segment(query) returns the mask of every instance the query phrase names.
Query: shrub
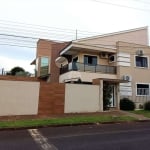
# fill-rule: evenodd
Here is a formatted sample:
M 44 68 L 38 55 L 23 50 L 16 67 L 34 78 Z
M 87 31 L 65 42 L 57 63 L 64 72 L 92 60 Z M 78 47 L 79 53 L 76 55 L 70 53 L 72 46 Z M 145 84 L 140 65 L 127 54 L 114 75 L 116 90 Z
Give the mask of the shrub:
M 134 110 L 135 109 L 135 105 L 133 101 L 132 101 L 127 98 L 124 98 L 120 100 L 120 109 L 123 110 Z
M 141 104 L 139 104 L 139 109 L 143 109 L 145 107 Z
M 150 101 L 149 101 L 145 103 L 144 106 L 144 110 L 150 110 Z

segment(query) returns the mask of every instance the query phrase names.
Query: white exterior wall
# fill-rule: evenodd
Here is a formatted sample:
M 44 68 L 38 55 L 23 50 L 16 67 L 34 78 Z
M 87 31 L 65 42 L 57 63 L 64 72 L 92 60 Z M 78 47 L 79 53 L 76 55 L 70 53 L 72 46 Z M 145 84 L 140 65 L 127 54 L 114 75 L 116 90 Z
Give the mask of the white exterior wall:
M 38 112 L 39 92 L 40 83 L 38 82 L 16 81 L 10 81 L 0 80 L 0 116 L 17 115 L 36 115 Z
M 91 85 L 73 84 L 66 84 L 65 91 L 65 101 L 64 112 L 67 113 L 78 113 L 91 112 L 95 112 L 102 111 L 101 109 L 102 107 L 100 105 L 100 101 L 99 86 L 95 85 Z
M 84 82 L 92 82 L 94 78 L 95 79 L 100 78 L 116 79 L 117 79 L 117 75 L 111 74 L 104 74 L 98 73 L 84 72 L 75 71 L 71 71 L 66 73 L 65 73 L 59 76 L 59 81 L 60 83 L 64 83 L 66 81 L 74 79 L 79 79 L 79 78 Z

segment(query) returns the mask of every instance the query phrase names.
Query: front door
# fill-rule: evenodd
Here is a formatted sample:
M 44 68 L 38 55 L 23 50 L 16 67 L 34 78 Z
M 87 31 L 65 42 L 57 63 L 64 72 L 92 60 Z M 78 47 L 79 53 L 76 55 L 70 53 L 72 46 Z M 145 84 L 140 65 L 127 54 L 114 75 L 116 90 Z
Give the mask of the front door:
M 116 105 L 116 85 L 111 83 L 105 82 L 104 81 L 103 88 L 103 109 L 106 110 L 110 108 L 111 107 L 115 107 Z
M 116 86 L 115 85 L 111 85 L 112 91 L 110 101 L 110 107 L 115 107 L 116 105 Z

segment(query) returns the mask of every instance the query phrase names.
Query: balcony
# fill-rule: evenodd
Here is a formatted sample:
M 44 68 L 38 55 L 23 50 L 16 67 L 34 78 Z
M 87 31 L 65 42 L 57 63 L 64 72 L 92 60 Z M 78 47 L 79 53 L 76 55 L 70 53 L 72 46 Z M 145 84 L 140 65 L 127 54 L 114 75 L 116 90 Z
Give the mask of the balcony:
M 116 74 L 116 66 L 99 65 L 97 65 L 93 66 L 95 65 L 89 65 L 81 63 L 75 62 L 71 62 L 73 63 L 70 63 L 62 67 L 60 71 L 60 74 L 63 74 L 70 71 L 75 71 L 88 72 L 97 73 L 112 74 Z

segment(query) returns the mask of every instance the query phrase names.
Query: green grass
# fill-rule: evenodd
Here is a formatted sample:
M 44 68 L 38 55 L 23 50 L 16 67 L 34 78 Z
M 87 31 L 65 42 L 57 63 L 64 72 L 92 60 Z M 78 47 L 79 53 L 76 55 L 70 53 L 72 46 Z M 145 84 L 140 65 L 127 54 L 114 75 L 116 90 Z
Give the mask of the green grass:
M 135 118 L 128 116 L 75 116 L 73 117 L 56 118 L 48 119 L 41 119 L 25 120 L 8 121 L 0 121 L 0 128 L 12 128 L 29 127 L 35 127 L 42 126 L 59 125 L 65 125 L 69 124 L 70 125 L 82 123 L 97 123 L 112 122 L 129 121 L 137 120 Z
M 130 111 L 133 113 L 142 115 L 146 117 L 150 118 L 150 111 L 146 110 L 137 110 L 133 111 Z

